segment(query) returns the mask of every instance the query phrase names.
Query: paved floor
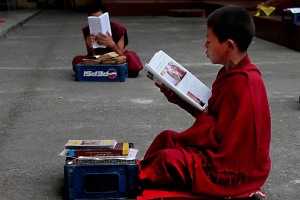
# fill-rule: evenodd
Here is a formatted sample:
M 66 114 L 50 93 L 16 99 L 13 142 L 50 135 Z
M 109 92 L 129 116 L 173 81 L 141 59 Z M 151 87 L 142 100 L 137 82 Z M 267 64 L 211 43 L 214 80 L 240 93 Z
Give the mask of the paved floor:
M 41 10 L 31 9 L 21 9 L 23 10 L 4 11 L 0 11 L 0 38 L 5 37 L 5 35 L 9 32 L 25 23 L 26 23 L 26 21 L 40 12 L 41 12 Z
M 0 61 L 0 157 L 0 200 L 23 199 L 62 199 L 64 158 L 57 156 L 68 139 L 112 138 L 134 142 L 139 151 L 138 157 L 142 158 L 148 146 L 157 133 L 165 129 L 181 131 L 193 124 L 193 119 L 174 105 L 170 105 L 144 73 L 134 79 L 128 79 L 123 83 L 98 83 L 76 82 L 70 65 L 72 57 L 85 52 L 80 28 L 86 23 L 86 13 L 57 10 L 18 10 L 11 12 L 0 12 L 0 18 L 5 20 L 0 26 Z M 262 72 L 268 92 L 272 115 L 272 135 L 271 154 L 273 162 L 271 173 L 263 188 L 270 200 L 286 199 L 291 200 L 300 199 L 300 158 L 299 154 L 300 128 L 300 104 L 298 100 L 300 89 L 300 81 L 299 52 L 256 38 L 248 51 L 253 62 L 258 65 Z M 219 68 L 210 64 L 204 53 L 203 45 L 205 40 L 204 29 L 206 19 L 190 18 L 156 17 L 110 17 L 128 27 L 130 44 L 128 48 L 136 51 L 145 64 L 157 50 L 163 49 L 207 84 L 211 85 Z

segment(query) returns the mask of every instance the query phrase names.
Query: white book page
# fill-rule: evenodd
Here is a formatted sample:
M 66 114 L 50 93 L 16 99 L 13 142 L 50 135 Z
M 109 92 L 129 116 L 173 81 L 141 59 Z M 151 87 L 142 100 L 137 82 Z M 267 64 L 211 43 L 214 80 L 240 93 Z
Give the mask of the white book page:
M 297 7 L 293 8 L 287 8 L 288 11 L 289 9 L 292 13 L 296 14 L 294 13 L 300 13 L 300 8 L 295 8 Z
M 108 32 L 111 34 L 111 28 L 109 18 L 109 16 L 107 12 L 98 17 L 96 16 L 90 16 L 88 17 L 88 21 L 90 32 L 90 34 L 97 35 L 100 33 L 105 34 Z M 95 41 L 93 44 L 93 48 L 106 48 L 106 46 L 100 45 Z
M 164 84 L 173 91 L 178 94 L 181 98 L 200 110 L 203 110 L 208 104 L 208 100 L 211 95 L 211 90 L 204 84 L 186 69 L 165 53 L 162 51 L 158 51 L 153 57 L 148 64 L 145 65 L 145 69 L 149 71 L 151 74 L 148 73 L 148 77 L 158 81 L 155 82 L 160 82 Z
M 102 28 L 102 32 L 103 34 L 107 34 L 108 31 L 110 35 L 112 35 L 110 23 L 109 16 L 109 15 L 107 12 L 105 13 L 100 16 Z

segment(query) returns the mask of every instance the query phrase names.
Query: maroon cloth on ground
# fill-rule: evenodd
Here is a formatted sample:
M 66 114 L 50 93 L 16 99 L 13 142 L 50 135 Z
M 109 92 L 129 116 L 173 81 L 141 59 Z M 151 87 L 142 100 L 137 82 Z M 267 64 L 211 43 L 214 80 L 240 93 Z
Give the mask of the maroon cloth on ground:
M 197 195 L 192 195 L 191 193 L 184 191 L 179 191 L 159 190 L 147 189 L 145 190 L 144 190 L 142 195 L 137 197 L 137 200 L 157 200 L 161 199 L 168 200 L 224 200 L 229 198 L 220 197 L 216 197 Z M 253 200 L 257 198 L 253 197 L 252 198 L 248 196 L 249 197 L 245 197 L 231 198 L 231 200 Z M 256 197 L 257 195 L 261 195 L 262 198 L 267 198 L 262 194 L 256 193 Z
M 137 200 L 157 200 L 161 199 L 168 200 L 224 200 L 227 198 L 221 197 L 202 196 L 198 195 L 191 195 L 191 193 L 182 191 L 177 191 L 159 190 L 148 189 L 144 190 L 142 195 L 137 197 Z M 245 197 L 246 198 L 238 197 L 240 198 L 230 199 L 233 200 L 252 200 L 255 198 Z
M 142 70 L 143 66 L 137 54 L 133 51 L 131 51 L 125 50 L 123 55 L 126 56 L 126 61 L 127 59 L 129 73 L 134 74 L 138 74 L 139 71 Z M 128 42 L 127 29 L 119 23 L 112 21 L 111 20 L 110 25 L 111 25 L 112 37 L 115 43 L 117 44 L 120 39 L 124 36 L 124 44 L 125 48 L 127 46 L 129 41 Z M 111 49 L 107 47 L 105 48 L 98 48 L 94 49 L 96 55 L 102 55 L 106 53 L 112 52 L 112 49 Z M 74 57 L 72 62 L 73 68 L 74 70 L 74 66 L 82 61 L 82 59 L 90 55 L 79 55 Z M 87 25 L 82 29 L 84 37 L 85 39 L 89 34 L 90 36 L 89 26 Z
M 249 196 L 253 193 L 260 192 L 260 188 L 266 180 L 270 172 L 271 164 L 269 153 L 271 136 L 271 124 L 270 113 L 266 90 L 258 68 L 251 63 L 248 54 L 235 68 L 225 73 L 224 67 L 220 70 L 212 86 L 212 95 L 209 101 L 209 113 L 202 113 L 191 127 L 184 131 L 179 133 L 168 130 L 164 131 L 157 136 L 147 151 L 144 158 L 141 162 L 140 178 L 146 189 L 153 186 L 147 182 L 153 183 L 159 187 L 168 189 L 169 185 L 175 183 L 178 187 L 185 185 L 191 195 L 200 195 L 222 197 L 242 197 Z
M 174 191 L 160 190 L 146 189 L 143 193 L 142 195 L 137 197 L 137 200 L 146 200 L 157 199 L 159 195 L 160 198 L 176 200 L 221 200 L 225 198 L 215 198 L 204 196 L 194 196 L 187 192 L 179 191 Z

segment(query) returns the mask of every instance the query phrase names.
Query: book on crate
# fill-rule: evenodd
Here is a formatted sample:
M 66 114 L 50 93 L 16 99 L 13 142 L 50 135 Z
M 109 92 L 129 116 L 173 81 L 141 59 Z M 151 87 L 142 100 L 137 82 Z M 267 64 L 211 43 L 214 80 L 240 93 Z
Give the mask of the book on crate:
M 138 152 L 138 150 L 133 148 L 130 148 L 129 151 L 128 155 L 120 156 L 112 156 L 108 155 L 104 156 L 79 156 L 74 159 L 83 160 L 91 160 L 95 161 L 112 160 L 127 160 L 127 161 L 131 160 L 135 160 Z
M 68 149 L 112 149 L 116 146 L 117 142 L 116 140 L 112 139 L 109 139 L 105 140 L 70 140 L 65 144 L 65 148 Z
M 68 149 L 68 156 L 72 157 L 87 156 L 126 156 L 129 154 L 129 150 L 130 146 L 128 142 L 118 142 L 115 146 L 114 148 L 102 148 L 94 149 L 90 148 L 86 149 Z
M 73 163 L 77 160 L 100 160 L 98 161 L 105 160 L 135 160 L 138 150 L 134 148 L 134 144 L 129 142 L 118 142 L 115 140 L 69 140 L 65 145 L 64 150 L 58 155 L 66 158 L 69 163 Z
M 147 73 L 147 77 L 151 79 L 160 85 L 163 84 L 174 92 L 184 100 L 196 108 L 202 111 L 208 105 L 208 101 L 211 95 L 211 90 L 202 82 L 191 73 L 185 68 L 164 52 L 160 50 L 153 56 L 149 63 L 145 63 L 145 69 Z

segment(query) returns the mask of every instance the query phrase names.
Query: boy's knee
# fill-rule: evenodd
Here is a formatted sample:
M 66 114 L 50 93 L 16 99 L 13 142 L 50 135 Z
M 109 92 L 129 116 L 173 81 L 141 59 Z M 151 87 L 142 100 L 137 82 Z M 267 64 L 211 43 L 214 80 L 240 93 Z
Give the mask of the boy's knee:
M 176 149 L 163 149 L 165 150 L 161 150 L 161 152 L 160 152 L 163 158 L 163 162 L 167 164 L 165 165 L 180 166 L 184 166 L 185 164 L 184 160 L 185 161 L 183 153 L 180 150 Z

